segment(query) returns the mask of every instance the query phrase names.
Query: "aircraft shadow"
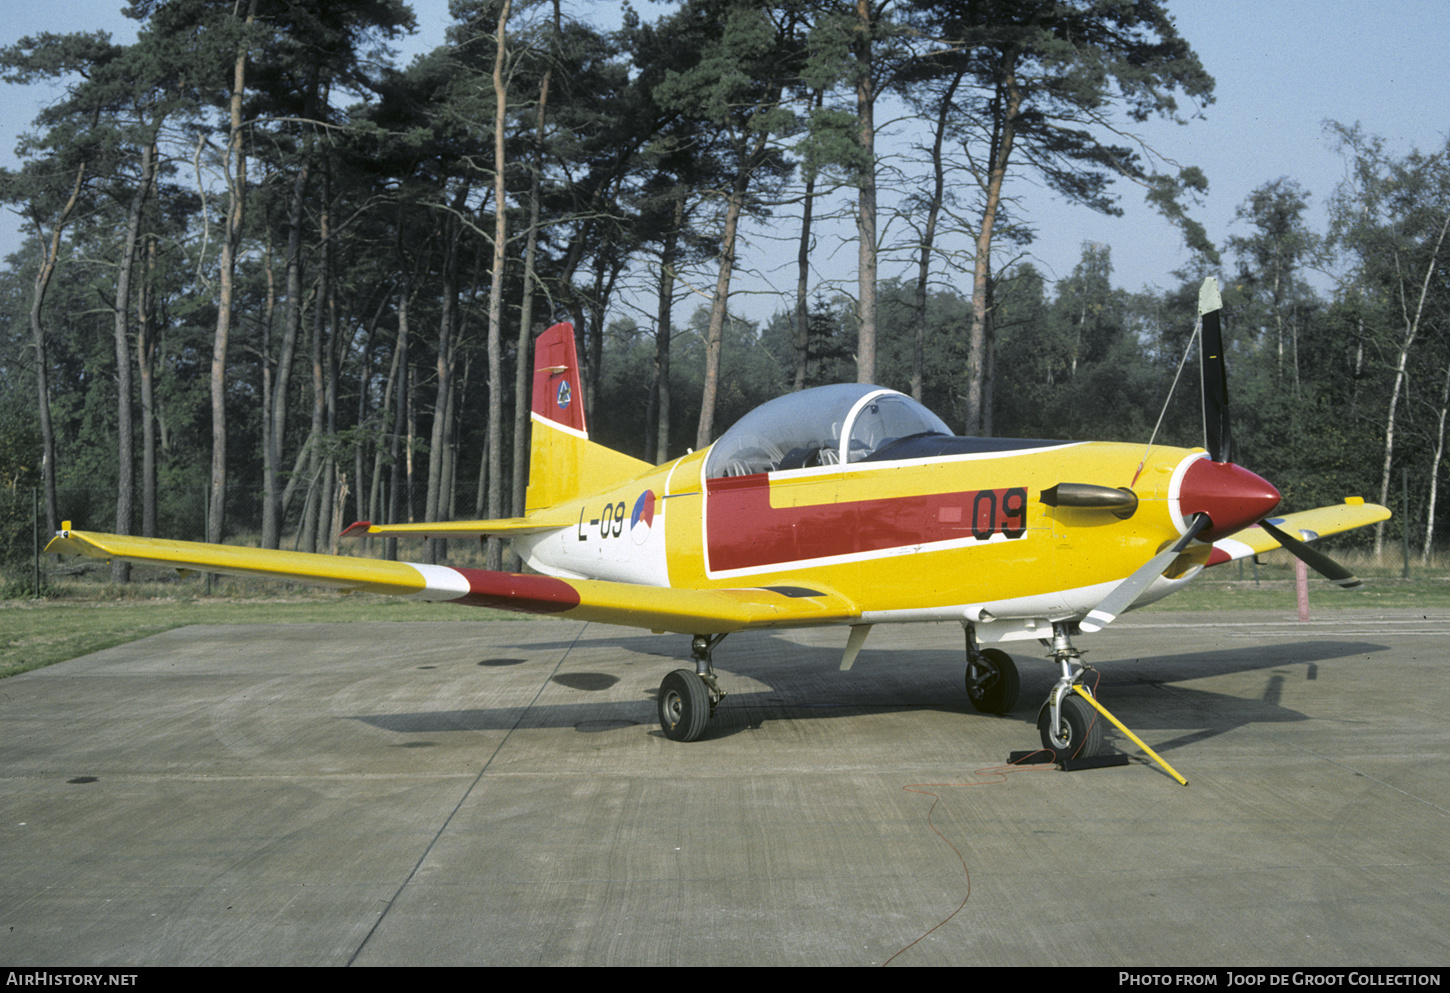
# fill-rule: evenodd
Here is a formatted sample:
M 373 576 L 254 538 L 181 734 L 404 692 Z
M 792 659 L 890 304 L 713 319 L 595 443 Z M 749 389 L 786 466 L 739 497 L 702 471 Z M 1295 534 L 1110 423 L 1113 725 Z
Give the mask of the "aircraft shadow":
M 723 739 L 775 720 L 844 719 L 859 715 L 926 710 L 988 720 L 1017 720 L 1027 726 L 1034 739 L 1037 714 L 1057 671 L 1032 642 L 1014 647 L 1023 686 L 1017 707 L 999 719 L 975 713 L 962 688 L 963 655 L 946 647 L 897 649 L 867 645 L 851 672 L 840 673 L 841 647 L 797 644 L 780 632 L 749 632 L 734 636 L 715 651 L 714 660 L 727 694 L 704 736 Z M 1304 721 L 1308 716 L 1279 702 L 1287 681 L 1317 679 L 1319 664 L 1370 656 L 1387 649 L 1370 641 L 1310 640 L 1114 659 L 1088 658 L 1103 673 L 1099 694 L 1118 718 L 1138 733 L 1155 733 L 1155 751 L 1172 751 L 1246 726 Z M 656 723 L 655 687 L 670 668 L 691 668 L 687 639 L 628 634 L 607 644 L 632 666 L 660 661 L 637 700 L 575 698 L 567 703 L 530 704 L 526 706 L 357 716 L 358 721 L 401 734 L 573 727 L 582 732 Z M 1256 671 L 1267 673 L 1259 698 L 1247 698 L 1179 684 L 1206 677 Z M 590 695 L 615 688 L 624 677 L 614 671 L 566 671 L 550 677 L 553 684 Z M 481 667 L 520 664 L 531 655 L 566 652 L 579 643 L 564 640 L 497 646 L 515 657 L 481 660 Z M 1115 729 L 1108 728 L 1110 743 L 1119 737 Z M 1166 741 L 1156 735 L 1178 733 Z

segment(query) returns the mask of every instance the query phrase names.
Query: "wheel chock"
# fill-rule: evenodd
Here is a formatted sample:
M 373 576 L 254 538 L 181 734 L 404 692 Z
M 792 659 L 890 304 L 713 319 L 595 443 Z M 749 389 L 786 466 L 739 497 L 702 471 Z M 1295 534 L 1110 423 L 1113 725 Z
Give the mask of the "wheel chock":
M 1071 758 L 1062 760 L 1059 764 L 1061 769 L 1066 772 L 1083 771 L 1093 769 L 1124 766 L 1129 764 L 1129 758 L 1126 754 L 1117 753 L 1110 755 L 1102 755 L 1089 758 Z
M 1038 749 L 1013 751 L 1009 753 L 1008 760 L 1008 764 L 1015 765 L 1023 762 L 1033 756 L 1042 754 L 1048 751 L 1040 748 Z
M 1084 771 L 1092 769 L 1123 766 L 1129 764 L 1128 756 L 1118 753 L 1116 754 L 1077 759 L 1066 759 L 1056 763 L 1062 771 Z M 1008 763 L 1014 765 L 1021 763 L 1033 756 L 1046 754 L 1046 749 L 1029 750 L 1009 752 Z

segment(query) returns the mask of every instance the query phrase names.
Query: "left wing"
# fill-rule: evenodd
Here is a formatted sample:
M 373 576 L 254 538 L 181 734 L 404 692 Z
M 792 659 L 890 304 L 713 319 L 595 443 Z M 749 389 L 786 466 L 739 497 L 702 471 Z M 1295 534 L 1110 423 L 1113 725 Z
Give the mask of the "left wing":
M 1344 503 L 1268 518 L 1268 523 L 1308 542 L 1327 535 L 1334 534 L 1386 520 L 1392 515 L 1384 506 L 1365 503 L 1362 498 L 1348 498 Z M 1215 565 L 1237 560 L 1281 548 L 1281 543 L 1265 529 L 1255 525 L 1214 542 L 1208 565 Z
M 138 537 L 72 530 L 67 526 L 47 545 L 46 552 L 167 566 L 187 570 L 298 581 L 338 589 L 478 606 L 691 634 L 731 632 L 742 629 L 839 623 L 860 617 L 860 608 L 841 595 L 817 585 L 703 590 L 657 587 L 598 580 L 576 580 L 466 568 Z

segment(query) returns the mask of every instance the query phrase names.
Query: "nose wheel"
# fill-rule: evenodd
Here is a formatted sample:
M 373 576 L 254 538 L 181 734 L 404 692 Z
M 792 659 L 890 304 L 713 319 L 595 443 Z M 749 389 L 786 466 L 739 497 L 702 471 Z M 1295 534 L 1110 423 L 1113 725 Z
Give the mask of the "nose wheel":
M 1091 706 L 1070 690 L 1057 706 L 1057 719 L 1054 725 L 1052 701 L 1043 706 L 1038 719 L 1038 727 L 1043 748 L 1053 752 L 1053 761 L 1077 758 L 1090 758 L 1097 755 L 1101 747 L 1103 734 L 1098 715 Z
M 1080 682 L 1084 669 L 1080 653 L 1072 646 L 1069 626 L 1064 623 L 1054 623 L 1051 657 L 1060 665 L 1060 674 L 1038 716 L 1038 727 L 1043 747 L 1053 753 L 1054 761 L 1093 758 L 1101 751 L 1103 737 L 1102 725 L 1097 710 L 1074 692 L 1074 684 Z

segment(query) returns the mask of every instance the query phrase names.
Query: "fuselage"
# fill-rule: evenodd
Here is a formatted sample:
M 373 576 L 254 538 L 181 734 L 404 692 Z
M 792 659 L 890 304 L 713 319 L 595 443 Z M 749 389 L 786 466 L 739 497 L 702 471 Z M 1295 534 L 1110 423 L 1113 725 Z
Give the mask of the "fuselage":
M 515 546 L 530 566 L 548 575 L 700 589 L 753 587 L 831 589 L 860 606 L 863 622 L 959 619 L 983 624 L 1016 618 L 1063 619 L 1085 614 L 1117 583 L 1185 532 L 1180 490 L 1188 468 L 1207 457 L 1201 450 L 1106 443 L 1028 442 L 938 438 L 933 454 L 894 457 L 891 449 L 854 462 L 747 471 L 738 475 L 713 475 L 720 463 L 709 448 L 655 468 L 635 479 L 567 505 L 573 526 L 515 539 Z M 1097 509 L 1044 504 L 1044 492 L 1066 481 L 1130 489 L 1139 502 L 1129 517 Z M 1192 577 L 1207 561 L 1209 545 L 1190 547 L 1144 599 L 1164 596 Z

